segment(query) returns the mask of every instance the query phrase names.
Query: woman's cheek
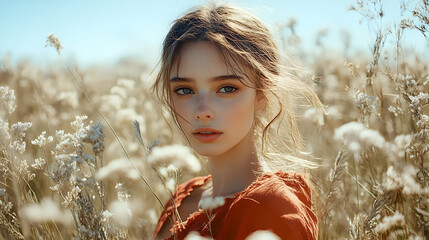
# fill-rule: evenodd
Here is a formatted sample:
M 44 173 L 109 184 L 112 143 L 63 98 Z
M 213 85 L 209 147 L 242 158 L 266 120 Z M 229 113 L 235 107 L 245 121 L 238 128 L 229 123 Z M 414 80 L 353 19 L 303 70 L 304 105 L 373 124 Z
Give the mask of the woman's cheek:
M 254 110 L 253 105 L 251 100 L 248 96 L 247 98 L 239 99 L 235 102 L 228 104 L 228 116 L 230 116 L 230 120 L 231 122 L 235 122 L 238 124 L 243 124 L 254 121 L 253 120 Z
M 177 99 L 175 100 L 173 100 L 174 108 L 176 116 L 176 117 L 180 123 L 188 121 L 192 120 L 189 117 L 190 106 L 187 106 L 190 104 L 186 101 L 182 101 Z M 184 121 L 185 120 L 187 121 Z

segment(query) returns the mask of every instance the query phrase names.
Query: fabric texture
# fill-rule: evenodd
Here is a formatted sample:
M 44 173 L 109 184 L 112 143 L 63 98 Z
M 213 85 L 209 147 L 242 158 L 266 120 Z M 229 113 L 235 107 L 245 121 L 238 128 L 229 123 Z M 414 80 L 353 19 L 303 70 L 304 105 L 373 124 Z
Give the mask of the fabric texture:
M 311 208 L 311 192 L 302 174 L 295 173 L 291 174 L 280 171 L 275 173 L 267 173 L 259 177 L 243 191 L 225 199 L 225 204 L 209 212 L 201 210 L 192 214 L 181 224 L 176 222 L 170 231 L 176 235 L 176 239 L 183 239 L 191 232 L 198 232 L 201 236 L 212 237 L 215 239 L 244 239 L 252 233 L 259 230 L 269 230 L 274 233 L 282 239 L 298 240 L 305 239 L 317 239 L 318 228 L 317 225 L 317 219 Z M 204 185 L 205 182 L 211 179 L 210 175 L 202 177 L 197 177 L 179 185 L 175 193 L 175 203 L 178 208 L 184 199 L 197 187 Z M 171 199 L 165 204 L 166 212 L 163 211 L 159 219 L 154 235 L 155 238 L 170 214 L 173 214 L 174 207 Z M 166 239 L 174 239 L 173 235 Z

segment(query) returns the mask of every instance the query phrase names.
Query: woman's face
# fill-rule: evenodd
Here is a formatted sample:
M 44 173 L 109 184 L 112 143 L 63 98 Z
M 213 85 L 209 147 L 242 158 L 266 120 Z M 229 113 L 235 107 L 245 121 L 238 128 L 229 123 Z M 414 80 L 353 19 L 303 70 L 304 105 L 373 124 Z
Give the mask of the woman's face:
M 206 41 L 184 43 L 182 47 L 179 66 L 177 69 L 177 61 L 173 66 L 170 78 L 172 102 L 178 122 L 192 147 L 201 155 L 211 157 L 222 155 L 233 148 L 239 143 L 245 139 L 253 136 L 254 112 L 262 107 L 262 101 L 257 100 L 256 90 L 243 85 L 240 80 L 249 84 L 249 79 L 238 71 L 232 71 L 227 66 L 222 55 L 214 44 Z M 241 66 L 234 65 L 234 69 L 245 69 Z

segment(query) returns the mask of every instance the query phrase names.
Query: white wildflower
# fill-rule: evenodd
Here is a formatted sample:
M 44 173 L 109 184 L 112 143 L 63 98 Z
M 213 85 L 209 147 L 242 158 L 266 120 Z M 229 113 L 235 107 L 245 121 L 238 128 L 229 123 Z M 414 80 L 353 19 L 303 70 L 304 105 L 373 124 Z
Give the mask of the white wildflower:
M 107 219 L 109 219 L 114 215 L 107 210 L 103 211 L 101 214 L 102 222 L 105 222 L 109 220 Z
M 35 145 L 39 145 L 37 146 L 41 147 L 53 141 L 53 137 L 52 136 L 48 136 L 48 138 L 45 137 L 46 131 L 44 131 L 40 134 L 42 135 L 39 135 L 37 139 L 31 141 L 32 144 Z
M 207 238 L 202 236 L 197 232 L 193 231 L 189 233 L 185 238 L 185 240 L 210 240 L 213 238 Z
M 79 130 L 84 128 L 84 123 L 82 122 L 88 118 L 86 115 L 82 115 L 84 116 L 77 116 L 75 117 L 75 121 L 71 122 L 71 125 L 74 130 Z
M 19 153 L 21 154 L 25 152 L 26 146 L 26 142 L 22 141 L 14 141 L 9 144 L 9 146 L 10 148 L 15 150 Z
M 0 86 L 0 105 L 2 110 L 5 111 L 6 111 L 7 114 L 11 114 L 15 109 L 16 108 L 15 101 L 16 98 L 15 97 L 14 90 L 9 89 L 9 87 L 5 86 Z M 0 115 L 1 117 L 1 113 L 0 111 Z
M 424 141 L 428 139 L 429 139 L 429 116 L 422 114 L 419 121 L 416 123 L 420 131 L 418 132 L 417 137 L 418 138 L 423 140 Z
M 411 107 L 413 107 L 420 106 L 420 105 L 429 103 L 429 93 L 424 93 L 420 92 L 419 95 L 415 96 L 409 96 L 409 97 L 411 101 Z
M 422 236 L 421 236 L 414 235 L 410 236 L 409 240 L 422 240 L 426 239 Z
M 403 134 L 396 136 L 393 142 L 394 143 L 386 142 L 385 148 L 385 152 L 388 157 L 388 160 L 392 163 L 396 162 L 398 159 L 403 159 L 405 156 L 405 152 L 410 145 L 414 137 L 410 134 Z
M 154 102 L 146 101 L 143 104 L 142 108 L 143 108 L 145 112 L 156 112 L 157 110 L 156 106 L 152 103 Z
M 87 138 L 88 136 L 88 130 L 85 126 L 83 122 L 85 120 L 88 118 L 85 114 L 84 116 L 75 116 L 75 121 L 71 122 L 71 126 L 74 130 L 75 132 L 73 134 L 69 133 L 64 134 L 64 131 L 57 131 L 56 136 L 57 134 L 57 139 L 59 139 L 59 143 L 57 144 L 56 149 L 58 151 L 64 147 L 67 149 L 67 147 L 74 149 L 72 150 L 81 149 L 82 151 L 83 145 L 83 140 Z
M 104 151 L 105 147 L 104 140 L 105 135 L 102 127 L 102 123 L 100 122 L 95 123 L 97 124 L 90 125 L 85 128 L 87 132 L 86 136 L 82 141 L 90 143 L 92 146 L 93 151 L 95 155 L 100 155 L 100 153 Z
M 134 109 L 128 108 L 123 108 L 125 109 L 121 109 L 116 112 L 116 118 L 117 124 L 122 125 L 127 125 L 127 124 L 131 125 L 135 120 L 139 122 L 140 124 L 140 131 L 144 134 L 146 130 L 145 127 L 145 118 L 141 115 L 137 113 L 136 112 Z
M 397 136 L 396 136 L 394 140 L 395 145 L 395 149 L 391 152 L 395 152 L 399 158 L 404 158 L 405 156 L 405 151 L 410 145 L 412 141 L 413 136 L 410 134 L 402 134 Z
M 325 124 L 324 119 L 324 115 L 322 110 L 315 108 L 310 108 L 304 112 L 303 117 L 304 118 L 309 120 L 315 123 L 319 126 L 323 126 Z
M 421 188 L 420 184 L 416 181 L 415 177 L 417 174 L 417 170 L 412 165 L 408 165 L 401 168 L 402 170 L 401 172 L 397 171 L 393 166 L 389 166 L 389 167 L 386 173 L 386 176 L 383 181 L 383 185 L 387 190 L 391 190 L 402 189 L 404 194 L 410 195 L 413 194 L 418 194 L 423 193 L 428 191 Z
M 361 146 L 359 142 L 355 141 L 350 141 L 348 145 L 348 149 L 354 153 L 355 155 L 359 153 L 361 149 Z
M 79 234 L 79 235 L 83 235 L 86 236 L 91 239 L 92 238 L 97 235 L 97 232 L 96 231 L 92 231 L 88 229 L 83 225 L 82 225 L 78 228 Z
M 268 230 L 259 230 L 254 232 L 245 239 L 248 240 L 280 240 L 281 238 L 277 236 L 277 235 L 272 232 Z
M 405 224 L 405 220 L 403 215 L 399 212 L 397 211 L 391 216 L 385 216 L 382 220 L 382 222 L 378 223 L 378 224 L 375 228 L 375 232 L 379 233 L 383 233 L 396 226 L 400 226 Z
M 128 205 L 127 201 L 117 200 L 116 200 L 109 205 L 109 211 L 112 215 L 116 223 L 122 226 L 127 226 L 131 223 L 132 217 L 132 212 Z
M 11 128 L 12 134 L 15 140 L 10 143 L 9 146 L 21 154 L 25 151 L 26 146 L 26 142 L 22 139 L 25 137 L 25 131 L 27 131 L 32 125 L 32 123 L 31 122 L 27 122 L 23 123 L 22 122 L 18 122 L 18 123 L 13 124 Z
M 112 87 L 110 92 L 112 93 L 110 94 L 114 94 L 119 96 L 124 99 L 128 98 L 127 97 L 127 93 L 126 89 L 122 88 L 124 87 L 117 86 L 113 86 L 115 87 Z
M 69 91 L 71 92 L 62 92 L 59 94 L 57 99 L 66 105 L 67 105 L 73 108 L 74 109 L 76 109 L 79 105 L 78 95 L 77 92 L 73 91 Z
M 425 86 L 429 84 L 429 76 L 427 76 L 425 82 L 422 84 Z
M 370 114 L 377 113 L 380 107 L 380 101 L 378 97 L 374 96 L 370 96 L 363 92 L 357 92 L 354 97 L 355 99 L 355 106 L 365 115 Z
M 366 128 L 363 124 L 356 122 L 349 122 L 336 129 L 335 128 L 334 136 L 336 140 L 346 141 L 348 145 L 350 150 L 356 154 L 360 151 L 362 145 L 374 146 L 378 148 L 383 148 L 385 144 L 385 140 L 378 131 Z
M 168 167 L 160 166 L 158 169 L 159 174 L 163 177 L 166 178 L 170 177 L 170 174 L 173 173 L 177 172 L 177 168 L 174 165 L 170 164 L 171 165 L 166 166 Z
M 9 140 L 11 137 L 9 133 L 9 123 L 0 118 L 0 141 L 3 140 Z
M 158 216 L 157 212 L 153 209 L 152 208 L 148 210 L 147 210 L 146 214 L 149 221 L 150 222 L 154 224 L 156 224 L 158 220 Z
M 389 106 L 388 109 L 388 111 L 393 113 L 395 116 L 396 117 L 400 116 L 398 115 L 403 115 L 404 112 L 403 111 L 400 107 L 393 106 Z
M 91 142 L 93 145 L 93 150 L 97 152 L 97 149 L 104 149 L 104 144 L 96 145 L 98 137 L 91 139 L 91 135 L 98 131 L 91 132 L 92 126 L 85 126 L 83 122 L 88 117 L 84 116 L 76 116 L 76 120 L 71 123 L 72 128 L 76 131 L 73 133 L 66 133 L 62 130 L 56 132 L 57 143 L 55 149 L 51 152 L 55 160 L 55 165 L 49 174 L 50 178 L 56 183 L 62 184 L 63 183 L 70 180 L 76 172 L 81 171 L 77 164 L 85 161 L 90 167 L 94 167 L 94 157 L 86 153 L 84 147 L 84 141 Z M 96 125 L 95 129 L 99 129 Z
M 78 198 L 81 191 L 81 190 L 78 186 L 74 186 L 71 192 L 67 192 L 67 195 L 66 195 L 63 203 L 62 203 L 66 208 L 70 208 L 70 207 Z
M 401 74 L 400 73 L 399 78 L 407 88 L 409 88 L 413 89 L 417 86 L 417 82 L 412 75 L 403 75 Z
M 370 129 L 366 129 L 360 133 L 359 136 L 360 141 L 364 143 L 378 147 L 379 149 L 383 148 L 385 141 L 384 137 L 382 137 L 378 131 Z
M 71 176 L 77 171 L 79 171 L 79 169 L 77 165 L 78 161 L 76 158 L 77 155 L 73 153 L 71 154 L 62 154 L 58 153 L 58 151 L 65 151 L 64 149 L 60 149 L 55 152 L 51 152 L 54 156 L 55 160 L 55 167 L 50 171 L 49 176 L 54 182 L 58 184 L 62 184 L 65 182 L 69 181 Z M 57 146 L 58 148 L 58 143 Z
M 133 160 L 129 160 L 125 158 L 119 158 L 121 159 L 116 159 L 111 161 L 105 166 L 98 170 L 96 174 L 97 178 L 101 180 L 103 180 L 114 177 L 124 177 L 135 180 L 139 178 L 140 176 L 138 170 L 143 172 L 143 164 L 137 161 L 129 162 Z M 135 166 L 139 169 L 137 170 L 133 167 Z M 134 162 L 134 166 L 133 165 Z
M 412 135 L 410 134 L 402 134 L 397 136 L 396 136 L 394 140 L 395 144 L 399 147 L 401 147 L 405 148 L 409 146 L 412 140 Z
M 60 209 L 56 202 L 49 198 L 44 198 L 40 204 L 32 204 L 21 209 L 21 213 L 23 217 L 28 221 L 32 223 L 52 222 L 60 223 L 66 225 L 73 224 L 73 217 L 70 212 L 65 210 L 64 211 Z
M 101 106 L 101 110 L 105 112 L 116 111 L 122 109 L 122 104 L 124 100 L 124 99 L 117 95 L 104 95 L 106 96 L 102 96 L 103 105 Z
M 80 177 L 76 175 L 72 175 L 69 180 L 72 186 L 78 186 L 82 187 L 87 183 L 91 184 L 94 183 L 93 178 L 89 179 L 85 177 Z M 96 185 L 99 183 L 95 183 Z
M 342 117 L 341 114 L 340 109 L 336 106 L 330 106 L 326 108 L 327 116 L 334 119 L 340 119 Z
M 168 176 L 168 173 L 170 172 L 168 172 L 166 167 L 159 167 L 158 170 L 159 174 L 165 178 L 169 177 Z
M 8 201 L 1 201 L 0 199 L 0 211 L 2 211 L 4 213 L 9 213 L 12 209 L 13 207 L 13 203 Z
M 26 160 L 22 160 L 20 163 L 19 167 L 18 165 L 17 173 L 23 177 L 24 177 L 28 180 L 31 180 L 35 178 L 35 174 L 31 172 L 28 168 L 28 165 Z
M 211 198 L 212 197 L 201 198 L 198 204 L 199 208 L 203 209 L 204 210 L 212 210 L 224 205 L 225 203 L 225 198 L 220 196 L 219 197 Z
M 174 192 L 176 188 L 176 182 L 174 178 L 168 178 L 165 183 L 165 185 L 167 189 L 168 190 L 172 192 Z
M 128 90 L 133 90 L 135 85 L 135 81 L 133 80 L 121 78 L 119 80 L 118 78 L 117 85 L 125 88 Z
M 127 100 L 127 105 L 125 105 L 129 108 L 136 109 L 136 108 L 140 108 L 139 104 L 140 104 L 139 100 L 137 98 L 133 97 L 128 97 Z M 146 111 L 141 111 L 144 112 Z
M 334 89 L 338 88 L 339 84 L 338 76 L 331 74 L 327 75 L 324 79 L 325 80 L 324 83 L 325 83 L 327 88 L 330 89 Z M 313 76 L 316 78 L 317 78 L 317 76 Z
M 65 152 L 72 144 L 72 134 L 68 133 L 65 133 L 64 130 L 57 130 L 56 133 L 56 138 L 58 142 L 56 145 L 55 150 L 59 152 Z
M 125 201 L 131 197 L 131 195 L 127 193 L 126 194 L 126 189 L 123 183 L 118 183 L 115 185 L 115 189 L 117 189 L 117 195 L 119 200 L 124 201 Z
M 417 123 L 418 126 L 422 128 L 428 127 L 427 126 L 425 126 L 429 124 L 429 116 L 425 115 L 424 113 L 423 115 L 422 113 L 421 118 Z
M 59 190 L 60 185 L 58 184 L 55 185 L 51 187 L 48 187 L 54 192 L 58 192 Z
M 157 165 L 162 165 L 173 164 L 177 168 L 183 167 L 193 172 L 199 172 L 201 169 L 201 165 L 197 158 L 193 155 L 188 147 L 181 145 L 168 145 L 170 146 L 158 147 L 154 147 L 149 155 L 147 159 L 151 163 Z

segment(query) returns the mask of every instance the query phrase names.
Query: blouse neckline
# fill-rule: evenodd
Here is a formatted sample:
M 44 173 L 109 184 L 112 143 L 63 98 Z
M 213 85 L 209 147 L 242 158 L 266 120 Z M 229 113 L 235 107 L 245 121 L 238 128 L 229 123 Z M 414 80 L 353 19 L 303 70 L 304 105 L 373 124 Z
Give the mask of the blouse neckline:
M 241 191 L 224 198 L 226 203 L 227 200 L 234 199 L 247 192 L 248 192 L 261 184 L 261 181 L 273 176 L 276 175 L 276 176 L 288 174 L 281 171 L 279 171 L 275 173 L 271 172 L 266 172 L 258 176 L 256 180 L 254 181 L 248 186 L 243 190 Z M 184 199 L 192 193 L 195 189 L 196 188 L 203 186 L 206 182 L 212 178 L 211 174 L 210 174 L 206 176 L 201 176 L 201 178 L 196 182 L 188 188 L 186 189 L 185 193 L 180 195 L 184 195 L 183 197 L 179 197 L 176 201 L 177 201 L 175 206 L 180 207 L 183 200 Z
M 289 174 L 281 171 L 275 173 L 271 172 L 267 172 L 262 174 L 254 181 L 248 186 L 247 186 L 245 190 L 235 193 L 233 196 L 224 198 L 225 202 L 224 205 L 218 207 L 212 210 L 213 211 L 218 208 L 229 205 L 232 201 L 240 199 L 244 195 L 259 186 L 263 183 L 263 181 L 275 176 L 283 176 Z M 186 195 L 181 198 L 177 199 L 178 202 L 176 203 L 177 207 L 180 207 L 183 200 L 185 198 L 193 191 L 198 187 L 203 186 L 207 181 L 211 179 L 211 174 L 203 177 L 198 181 L 186 190 Z M 177 230 L 184 227 L 189 221 L 195 218 L 200 214 L 204 212 L 204 210 L 200 209 L 195 212 L 190 214 L 186 220 L 181 223 L 177 221 L 173 226 L 174 229 Z

